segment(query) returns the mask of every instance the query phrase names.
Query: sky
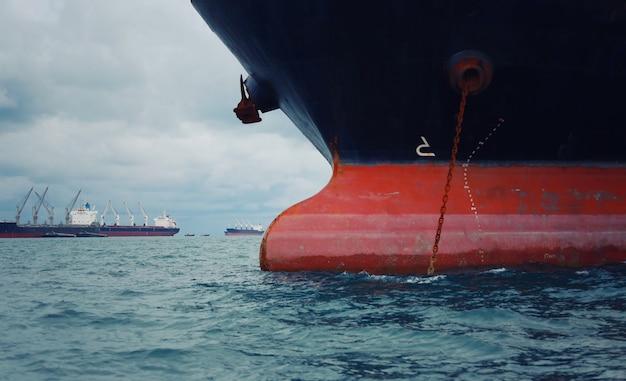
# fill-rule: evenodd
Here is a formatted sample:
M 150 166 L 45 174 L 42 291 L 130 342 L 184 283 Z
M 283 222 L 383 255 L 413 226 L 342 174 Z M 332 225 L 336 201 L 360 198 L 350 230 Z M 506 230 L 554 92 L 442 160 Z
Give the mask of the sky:
M 262 115 L 262 123 L 244 125 L 234 116 L 233 109 L 240 100 L 239 75 L 247 73 L 205 23 L 188 0 L 111 0 L 104 2 L 77 0 L 2 0 L 0 4 L 0 220 L 14 220 L 17 207 L 32 186 L 41 196 L 47 187 L 46 203 L 54 207 L 54 223 L 64 220 L 65 210 L 80 189 L 79 203 L 88 202 L 101 213 L 110 199 L 124 225 L 129 221 L 124 202 L 139 221 L 143 220 L 138 205 L 140 201 L 151 220 L 165 211 L 176 220 L 183 234 L 223 235 L 223 231 L 238 220 L 267 225 L 286 208 L 313 195 L 326 185 L 332 173 L 331 167 L 279 109 Z M 21 222 L 32 221 L 32 208 L 38 199 L 32 194 L 21 213 Z M 38 213 L 40 223 L 49 218 L 43 205 Z M 115 220 L 110 210 L 104 220 L 110 224 Z

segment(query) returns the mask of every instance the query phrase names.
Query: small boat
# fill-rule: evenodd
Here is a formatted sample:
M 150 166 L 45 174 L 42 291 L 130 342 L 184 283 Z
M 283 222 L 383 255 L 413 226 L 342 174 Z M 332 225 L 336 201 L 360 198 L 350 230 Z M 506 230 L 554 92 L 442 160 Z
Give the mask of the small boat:
M 43 237 L 50 238 L 74 238 L 78 236 L 74 234 L 65 233 L 61 233 L 52 231 L 44 234 Z
M 186 234 L 183 236 L 188 237 L 192 237 L 196 235 L 194 234 Z
M 88 237 L 108 237 L 108 234 L 90 232 L 86 231 L 81 231 L 75 236 L 83 238 Z

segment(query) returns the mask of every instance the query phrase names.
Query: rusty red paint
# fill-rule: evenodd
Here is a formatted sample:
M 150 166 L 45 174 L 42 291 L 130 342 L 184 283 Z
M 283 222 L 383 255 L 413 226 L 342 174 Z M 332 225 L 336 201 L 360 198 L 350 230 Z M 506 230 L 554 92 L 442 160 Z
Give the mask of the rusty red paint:
M 575 267 L 600 265 L 626 261 L 626 168 L 535 166 L 465 166 L 455 168 L 437 260 L 435 273 L 463 271 L 504 266 L 510 267 L 541 264 Z M 415 165 L 346 166 L 337 164 L 329 184 L 316 195 L 287 209 L 269 226 L 261 246 L 260 259 L 262 269 L 273 271 L 365 271 L 375 274 L 425 274 L 429 263 L 447 169 L 446 165 Z

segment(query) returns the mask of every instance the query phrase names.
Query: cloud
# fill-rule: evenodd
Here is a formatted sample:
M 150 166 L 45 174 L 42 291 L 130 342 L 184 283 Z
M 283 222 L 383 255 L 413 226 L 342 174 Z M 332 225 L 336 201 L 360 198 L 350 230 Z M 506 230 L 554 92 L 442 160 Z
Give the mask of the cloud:
M 279 110 L 264 115 L 260 125 L 243 125 L 236 119 L 232 110 L 239 100 L 239 75 L 246 73 L 188 2 L 146 0 L 129 2 L 116 0 L 106 2 L 22 0 L 0 2 L 0 188 L 0 219 L 12 219 L 18 202 L 34 184 L 40 194 L 49 185 L 47 201 L 61 210 L 81 188 L 83 196 L 102 210 L 110 198 L 119 212 L 125 200 L 133 210 L 139 200 L 153 217 L 165 208 L 176 218 L 184 231 L 208 231 L 217 234 L 236 218 L 261 219 L 265 225 L 283 209 L 317 192 L 329 180 L 331 167 Z
M 13 108 L 17 106 L 17 104 L 14 100 L 9 97 L 5 89 L 0 89 L 0 109 L 2 109 Z

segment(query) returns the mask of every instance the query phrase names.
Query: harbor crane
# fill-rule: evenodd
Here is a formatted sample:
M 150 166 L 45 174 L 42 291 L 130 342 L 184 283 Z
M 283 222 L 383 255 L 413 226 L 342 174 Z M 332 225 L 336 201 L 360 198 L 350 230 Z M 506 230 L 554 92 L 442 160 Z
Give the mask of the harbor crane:
M 70 224 L 71 220 L 70 216 L 71 212 L 72 211 L 81 192 L 81 190 L 79 190 L 77 194 L 68 205 L 65 209 L 65 222 L 66 224 Z
M 131 226 L 135 226 L 134 217 L 134 216 L 131 212 L 126 203 L 127 202 L 123 202 L 123 204 L 129 216 Z
M 15 215 L 16 224 L 19 224 L 21 215 L 21 213 L 28 199 L 34 188 L 34 186 L 33 186 L 26 195 L 20 202 L 17 206 L 16 205 L 17 210 L 16 217 Z
M 104 225 L 104 219 L 106 214 L 109 209 L 114 213 L 115 218 L 115 222 L 114 226 L 119 226 L 120 224 L 120 217 L 119 215 L 112 205 L 111 201 L 109 199 L 108 203 L 101 216 L 101 225 Z
M 54 207 L 50 205 L 47 201 L 45 201 L 44 197 L 39 195 L 35 190 L 35 195 L 37 196 L 40 201 L 40 203 L 44 206 L 48 213 L 49 217 L 49 224 L 52 225 L 54 224 Z
M 148 226 L 148 217 L 143 208 L 140 202 L 138 202 L 139 207 L 141 212 L 143 216 L 144 221 L 144 225 L 142 226 Z
M 32 207 L 33 215 L 33 224 L 36 225 L 38 224 L 38 213 L 49 188 L 47 186 L 44 192 L 42 197 L 40 195 L 38 203 L 34 206 Z

